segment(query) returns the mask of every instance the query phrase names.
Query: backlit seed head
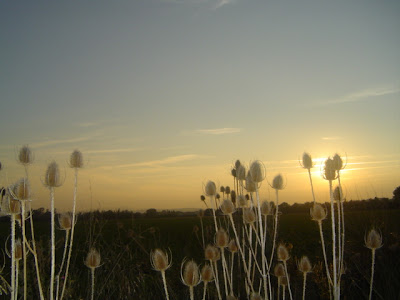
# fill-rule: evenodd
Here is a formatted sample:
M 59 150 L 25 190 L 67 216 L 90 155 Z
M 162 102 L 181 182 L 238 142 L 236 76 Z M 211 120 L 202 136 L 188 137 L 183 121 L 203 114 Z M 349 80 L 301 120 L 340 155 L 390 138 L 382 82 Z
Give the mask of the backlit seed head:
M 341 190 L 339 186 L 338 186 L 334 189 L 333 193 L 333 197 L 335 201 L 339 201 L 343 199 L 341 199 L 342 192 L 341 194 Z
M 304 152 L 303 155 L 302 160 L 302 164 L 303 168 L 307 169 L 311 169 L 313 166 L 313 164 L 312 159 L 310 154 L 306 152 Z
M 16 199 L 9 198 L 9 213 L 12 214 L 20 214 L 21 212 L 21 205 L 19 200 L 14 200 Z
M 225 191 L 225 187 L 223 186 L 220 187 L 220 191 L 223 195 Z
M 222 203 L 220 207 L 223 214 L 228 215 L 233 214 L 235 211 L 236 210 L 234 205 L 231 200 L 227 199 L 225 199 Z
M 182 281 L 186 286 L 193 287 L 199 284 L 200 282 L 200 278 L 199 271 L 197 263 L 192 260 L 188 261 L 187 260 L 185 264 L 185 259 L 182 263 L 181 270 L 181 277 Z M 183 274 L 182 272 L 183 269 Z
M 279 263 L 275 265 L 274 270 L 274 275 L 277 277 L 284 277 L 285 275 L 285 271 L 284 267 L 282 263 Z
M 238 207 L 243 208 L 247 206 L 247 200 L 245 196 L 243 195 L 239 195 L 238 199 L 237 203 L 238 201 Z
M 246 177 L 245 184 L 245 189 L 249 192 L 251 193 L 256 191 L 256 185 L 253 181 L 249 172 L 248 173 Z
M 311 272 L 312 268 L 311 264 L 307 256 L 302 256 L 300 260 L 298 262 L 298 267 L 299 271 L 303 273 L 303 274 L 307 274 L 307 273 Z
M 73 168 L 82 168 L 83 166 L 83 158 L 82 153 L 78 150 L 74 150 L 71 155 L 70 158 L 70 167 Z
M 236 169 L 232 169 L 231 171 L 231 175 L 234 177 L 236 177 Z
M 221 197 L 219 193 L 218 193 L 215 195 L 216 199 L 220 199 Z
M 231 190 L 229 186 L 226 186 L 225 189 L 225 193 L 226 195 L 230 195 Z
M 70 230 L 72 226 L 72 217 L 70 213 L 63 213 L 59 215 L 59 224 L 61 229 L 64 230 Z
M 206 264 L 202 267 L 201 272 L 201 277 L 202 281 L 206 283 L 211 282 L 214 278 L 213 270 L 209 264 Z
M 215 196 L 216 194 L 216 186 L 214 182 L 212 181 L 208 181 L 205 187 L 205 194 L 208 196 Z
M 265 178 L 265 168 L 261 161 L 257 160 L 250 165 L 250 174 L 251 178 L 254 183 L 258 183 L 262 182 Z
M 30 185 L 28 180 L 25 178 L 23 178 L 19 180 L 14 186 L 13 192 L 16 199 L 21 200 L 26 200 L 30 199 L 31 193 Z
M 236 193 L 233 189 L 230 194 L 231 199 L 234 205 L 236 202 Z
M 286 261 L 290 258 L 289 253 L 285 245 L 281 244 L 280 244 L 277 249 L 277 257 L 278 261 Z
M 19 238 L 15 240 L 15 259 L 17 260 L 21 260 L 23 255 L 22 244 L 21 246 L 21 241 Z
M 286 276 L 282 276 L 284 277 L 281 277 L 280 282 L 281 285 L 286 287 L 288 284 L 288 280 Z
M 254 210 L 250 208 L 244 208 L 243 213 L 243 218 L 245 222 L 245 223 L 250 224 L 254 223 L 256 220 L 256 216 Z
M 233 239 L 231 239 L 228 245 L 228 250 L 232 253 L 236 253 L 238 250 L 238 248 L 235 240 Z
M 235 165 L 236 171 L 241 165 L 241 164 L 240 160 L 236 160 Z
M 237 298 L 233 295 L 228 295 L 226 298 L 226 300 L 237 300 Z
M 282 190 L 284 187 L 283 182 L 283 178 L 281 174 L 279 174 L 275 176 L 272 182 L 272 188 L 278 190 Z
M 270 203 L 271 202 L 265 201 L 263 201 L 261 205 L 261 214 L 265 216 L 270 215 L 272 215 L 272 207 Z
M 214 246 L 210 245 L 207 245 L 206 249 L 205 247 L 205 259 L 211 261 L 215 261 L 217 256 L 217 253 L 218 249 Z
M 333 159 L 329 158 L 325 161 L 324 165 L 323 178 L 327 180 L 334 180 L 337 178 L 335 166 Z
M 236 170 L 236 176 L 238 180 L 245 180 L 246 176 L 246 170 L 244 166 L 242 165 L 240 165 Z
M 317 203 L 315 203 L 310 209 L 310 213 L 312 220 L 317 221 L 319 222 L 323 220 L 327 217 L 327 213 L 323 206 L 321 204 Z
M 205 196 L 203 195 L 201 195 L 200 198 L 201 201 L 205 201 Z
M 382 237 L 380 233 L 376 230 L 375 229 L 371 229 L 365 238 L 365 246 L 370 249 L 373 250 L 378 249 L 382 247 Z
M 171 261 L 169 259 L 168 254 L 167 254 L 163 251 L 162 250 L 157 248 L 158 249 L 156 249 L 150 253 L 150 258 L 151 264 L 154 270 L 159 271 L 164 271 L 168 269 L 171 265 Z
M 32 163 L 33 161 L 33 155 L 31 150 L 28 145 L 24 145 L 20 150 L 18 158 L 20 163 L 24 165 L 28 165 Z
M 336 171 L 341 171 L 339 170 L 343 169 L 343 161 L 339 154 L 337 152 L 333 157 L 333 166 Z
M 101 258 L 100 254 L 95 248 L 91 248 L 87 255 L 85 262 L 85 264 L 88 268 L 93 269 L 97 268 L 100 266 Z
M 49 164 L 45 175 L 44 182 L 45 186 L 50 187 L 57 187 L 61 186 L 61 179 L 58 164 L 54 161 Z
M 261 300 L 263 299 L 259 293 L 253 292 L 250 297 L 250 300 Z
M 216 246 L 220 248 L 224 248 L 228 246 L 229 240 L 228 234 L 227 233 L 224 229 L 220 228 L 217 232 L 215 236 L 215 242 Z

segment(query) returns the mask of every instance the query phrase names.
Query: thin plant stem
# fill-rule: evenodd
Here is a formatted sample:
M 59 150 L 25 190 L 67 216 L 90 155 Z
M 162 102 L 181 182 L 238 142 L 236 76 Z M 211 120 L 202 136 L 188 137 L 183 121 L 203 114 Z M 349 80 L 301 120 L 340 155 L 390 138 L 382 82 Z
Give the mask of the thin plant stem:
M 11 214 L 11 294 L 11 300 L 13 300 L 15 295 L 15 218 L 16 220 L 15 214 Z
M 328 284 L 329 286 L 332 285 L 331 275 L 330 274 L 328 266 L 326 251 L 325 246 L 323 233 L 322 228 L 322 221 L 318 221 L 320 236 L 321 240 L 321 244 L 324 258 L 325 266 L 328 280 Z
M 234 261 L 234 257 L 235 253 L 233 251 L 231 254 L 231 261 L 230 276 L 231 280 L 230 278 L 231 286 L 231 292 L 233 295 L 233 271 Z
M 291 300 L 293 300 L 292 292 L 291 291 L 290 282 L 289 275 L 287 269 L 287 265 L 286 261 L 283 261 L 285 269 L 286 277 L 287 277 L 288 287 L 289 295 Z
M 341 183 L 340 174 L 340 170 L 338 173 L 338 180 L 340 195 L 341 215 L 342 224 L 341 239 L 341 249 L 339 249 L 341 252 L 340 271 L 339 279 L 339 283 L 340 283 L 340 279 L 343 273 L 344 269 L 344 254 L 345 234 L 345 226 L 344 209 L 343 196 Z
M 161 270 L 162 279 L 163 281 L 164 289 L 166 297 L 166 300 L 169 300 L 169 296 L 167 286 L 165 272 L 164 270 Z
M 261 245 L 261 250 L 262 270 L 262 274 L 263 282 L 264 294 L 266 298 L 267 296 L 267 278 L 265 266 L 266 262 L 265 251 L 265 241 L 264 236 L 262 219 L 259 192 L 258 186 L 256 184 L 256 196 L 258 212 L 258 217 L 260 234 L 259 235 L 261 239 L 260 241 Z
M 69 235 L 70 230 L 68 229 L 69 230 L 65 230 L 65 241 L 63 254 L 62 261 L 59 271 L 56 277 L 56 299 L 58 299 L 59 289 L 59 282 L 60 278 L 63 268 L 65 261 L 67 250 L 68 249 Z
M 278 289 L 277 295 L 277 299 L 279 300 L 280 298 L 280 279 L 282 278 L 278 277 L 278 282 L 277 291 Z
M 305 300 L 306 283 L 306 281 L 307 274 L 305 271 L 303 274 L 303 288 L 302 299 Z
M 27 270 L 26 266 L 27 262 L 26 243 L 27 243 L 26 239 L 26 235 L 25 216 L 25 204 L 26 204 L 24 200 L 20 200 L 21 206 L 21 221 L 22 237 L 23 265 L 23 276 L 24 282 L 23 280 L 24 290 L 24 300 L 26 300 L 27 292 Z
M 204 282 L 203 295 L 202 300 L 205 300 L 207 289 L 207 282 Z
M 310 182 L 312 195 L 314 203 L 315 204 L 316 202 L 315 197 L 313 184 L 312 179 L 311 172 L 309 168 L 308 170 L 309 178 Z
M 213 270 L 215 278 L 215 283 L 217 291 L 218 297 L 219 300 L 222 300 L 219 284 L 218 272 L 217 263 L 216 261 L 212 262 L 210 259 L 211 268 L 212 266 L 214 270 Z
M 374 273 L 375 257 L 375 250 L 377 249 L 371 249 L 372 251 L 372 255 L 371 272 L 370 287 L 369 296 L 369 300 L 373 299 L 372 298 L 373 282 Z
M 15 262 L 16 266 L 16 270 L 15 273 L 16 271 L 15 278 L 16 276 L 15 282 L 16 280 L 15 287 L 15 292 L 14 299 L 18 299 L 18 285 L 19 269 L 19 260 L 16 260 Z
M 210 200 L 212 208 L 214 221 L 215 228 L 215 232 L 218 232 L 217 220 L 216 219 L 215 210 L 216 204 L 214 200 L 214 196 L 210 196 Z
M 202 217 L 200 217 L 201 228 L 202 240 L 203 250 L 205 249 L 205 245 L 204 232 Z
M 278 222 L 279 204 L 279 197 L 278 190 L 276 190 L 276 198 L 275 219 L 274 230 L 273 243 L 270 260 L 268 269 L 271 269 L 273 259 L 275 250 L 276 241 L 277 233 Z
M 190 295 L 190 299 L 193 300 L 194 300 L 194 291 L 193 286 L 191 286 L 189 287 Z
M 333 180 L 329 180 L 329 190 L 330 194 L 331 210 L 331 214 L 332 234 L 332 249 L 333 269 L 333 290 L 334 298 L 335 300 L 339 298 L 339 295 L 337 289 L 337 275 L 336 254 L 336 238 L 335 219 L 334 202 L 333 198 L 332 181 Z
M 285 297 L 286 287 L 284 284 L 282 289 L 283 291 L 283 295 L 282 299 L 285 300 Z
M 55 216 L 54 195 L 54 187 L 50 187 L 50 192 L 51 212 L 51 263 L 50 284 L 50 300 L 54 300 L 54 287 L 55 267 Z
M 227 274 L 226 270 L 227 270 L 226 262 L 225 258 L 224 249 L 223 247 L 220 247 L 221 256 L 222 260 L 222 265 L 224 280 L 225 293 L 226 297 L 227 297 L 229 293 L 227 283 Z
M 94 298 L 94 294 L 95 280 L 95 268 L 91 268 L 91 300 L 95 299 Z

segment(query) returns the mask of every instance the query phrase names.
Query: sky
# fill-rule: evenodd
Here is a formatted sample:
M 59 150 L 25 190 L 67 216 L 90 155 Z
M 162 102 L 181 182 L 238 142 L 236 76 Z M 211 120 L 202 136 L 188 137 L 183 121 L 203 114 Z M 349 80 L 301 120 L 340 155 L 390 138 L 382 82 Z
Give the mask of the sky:
M 56 189 L 56 208 L 61 211 L 72 208 L 73 172 L 68 166 L 69 154 L 77 148 L 84 154 L 85 166 L 79 173 L 78 194 L 78 210 L 206 208 L 199 199 L 205 183 L 212 179 L 219 186 L 234 186 L 230 172 L 237 158 L 247 167 L 254 160 L 261 160 L 266 168 L 266 178 L 260 188 L 262 200 L 275 200 L 275 195 L 269 185 L 275 175 L 282 173 L 287 186 L 280 193 L 280 201 L 290 203 L 312 201 L 307 172 L 298 165 L 303 152 L 308 151 L 318 164 L 312 172 L 318 202 L 328 201 L 328 183 L 321 178 L 318 162 L 339 152 L 347 163 L 341 177 L 347 200 L 392 196 L 393 190 L 400 185 L 400 1 L 347 1 L 191 0 L 148 0 L 112 1 L 0 1 L 0 163 L 0 186 L 9 185 L 25 175 L 24 169 L 16 160 L 20 146 L 30 145 L 36 161 L 29 167 L 33 207 L 50 207 L 49 192 L 42 184 L 47 165 L 54 160 L 60 165 L 64 185 Z

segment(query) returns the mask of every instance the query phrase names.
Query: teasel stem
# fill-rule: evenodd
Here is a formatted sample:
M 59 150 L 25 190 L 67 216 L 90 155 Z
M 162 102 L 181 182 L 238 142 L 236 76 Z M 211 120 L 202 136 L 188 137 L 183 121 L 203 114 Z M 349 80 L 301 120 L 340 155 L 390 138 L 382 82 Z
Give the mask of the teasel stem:
M 200 217 L 201 228 L 202 238 L 203 250 L 205 249 L 205 245 L 204 232 L 202 217 Z
M 15 292 L 14 299 L 18 299 L 18 286 L 19 264 L 19 260 L 17 260 L 15 261 L 16 267 L 16 271 L 15 278 L 16 276 L 15 282 L 16 280 L 15 287 Z
M 193 286 L 189 286 L 190 295 L 190 299 L 193 300 L 194 300 L 194 291 Z
M 371 270 L 370 289 L 369 294 L 369 300 L 373 299 L 372 298 L 373 281 L 374 275 L 375 256 L 375 250 L 377 249 L 371 249 L 372 253 L 372 257 Z
M 162 279 L 163 281 L 164 289 L 166 296 L 166 300 L 169 300 L 169 296 L 167 286 L 165 272 L 164 270 L 161 270 Z
M 282 288 L 283 292 L 283 298 L 281 299 L 285 300 L 285 297 L 286 287 L 284 284 Z
M 277 288 L 278 292 L 277 293 L 277 299 L 279 300 L 280 298 L 280 277 L 278 277 L 278 284 Z
M 14 300 L 15 294 L 15 289 L 16 291 L 15 284 L 15 215 L 13 212 L 10 217 L 11 217 L 11 294 L 11 300 Z
M 249 244 L 249 250 L 251 255 L 249 256 L 249 260 L 253 257 L 255 264 L 255 265 L 257 268 L 261 276 L 263 276 L 262 271 L 258 263 L 256 257 L 257 259 L 257 256 L 251 244 Z M 249 241 L 249 234 L 247 229 L 245 227 L 246 231 L 246 234 L 248 238 Z M 250 228 L 252 228 L 251 226 Z
M 337 229 L 338 237 L 337 236 L 338 244 L 338 260 L 337 264 L 338 264 L 337 268 L 338 272 L 338 284 L 340 287 L 340 280 L 341 262 L 341 248 L 341 212 L 340 205 L 340 201 L 341 200 L 337 201 L 337 217 L 338 231 Z
M 225 258 L 224 249 L 225 248 L 220 247 L 221 256 L 222 260 L 222 266 L 224 279 L 224 283 L 226 298 L 229 294 L 229 292 L 227 282 L 227 267 Z
M 309 177 L 311 188 L 313 198 L 314 204 L 316 203 L 314 189 L 312 179 L 311 173 L 310 169 L 306 169 L 308 170 Z
M 70 241 L 67 260 L 65 273 L 62 291 L 61 293 L 60 300 L 63 299 L 67 282 L 71 257 L 73 245 L 74 233 L 75 226 L 76 220 L 76 200 L 77 196 L 78 176 L 78 168 L 75 168 L 74 184 L 73 197 L 73 198 L 72 219 Z
M 24 291 L 24 300 L 26 300 L 27 292 L 27 276 L 26 278 L 27 273 L 26 262 L 27 262 L 26 243 L 27 243 L 26 239 L 26 235 L 25 230 L 26 232 L 25 221 L 25 201 L 23 200 L 20 201 L 21 205 L 21 221 L 22 237 L 23 265 Z
M 207 289 L 207 282 L 204 282 L 203 295 L 202 300 L 205 300 Z
M 56 277 L 56 299 L 58 299 L 59 289 L 59 283 L 60 277 L 62 272 L 66 257 L 67 249 L 68 249 L 69 235 L 70 230 L 66 229 L 68 230 L 65 230 L 65 241 L 63 254 L 62 261 L 59 271 Z
M 327 259 L 326 250 L 325 246 L 323 233 L 322 228 L 322 221 L 318 221 L 320 236 L 321 240 L 321 244 L 324 258 L 325 265 L 327 277 L 328 279 L 328 284 L 329 286 L 333 285 L 331 277 L 329 270 Z
M 271 269 L 273 259 L 275 250 L 276 241 L 277 233 L 278 222 L 279 204 L 279 198 L 278 189 L 276 189 L 276 197 L 275 214 L 275 220 L 274 229 L 273 244 L 272 249 L 269 266 L 268 269 Z
M 216 221 L 215 209 L 216 205 L 215 200 L 215 196 L 208 196 L 210 197 L 210 201 L 212 206 L 213 215 L 215 228 L 215 232 L 218 232 L 217 219 Z
M 262 271 L 263 285 L 265 298 L 267 295 L 267 277 L 265 267 L 266 263 L 265 250 L 265 242 L 263 229 L 263 225 L 261 211 L 261 207 L 259 195 L 259 189 L 257 183 L 256 186 L 256 198 L 257 202 L 259 227 L 260 232 L 259 237 L 260 235 L 261 251 L 262 267 Z
M 285 260 L 283 262 L 285 268 L 286 278 L 287 276 L 288 287 L 289 295 L 291 300 L 293 300 L 292 294 L 291 290 L 290 283 L 289 275 L 287 269 L 287 264 Z
M 231 290 L 232 295 L 233 293 L 233 271 L 234 261 L 234 257 L 235 253 L 233 252 L 231 252 L 231 263 L 230 274 Z
M 304 272 L 303 275 L 303 288 L 302 299 L 305 300 L 306 283 L 307 272 Z
M 213 271 L 215 276 L 215 283 L 217 291 L 218 297 L 219 300 L 222 300 L 219 284 L 218 270 L 217 263 L 216 261 L 212 262 L 213 261 L 210 261 L 211 265 L 214 269 Z
M 91 268 L 91 300 L 95 299 L 94 298 L 94 294 L 95 280 L 95 268 Z
M 332 180 L 329 180 L 330 201 L 331 203 L 331 213 L 332 233 L 332 249 L 333 269 L 333 289 L 334 299 L 338 299 L 340 294 L 338 294 L 337 287 L 337 275 L 336 254 L 336 237 L 335 218 L 334 203 L 332 185 Z
M 54 287 L 55 267 L 55 216 L 54 195 L 54 187 L 50 187 L 50 192 L 51 212 L 51 259 L 50 290 L 50 299 L 53 300 L 54 298 Z
M 342 219 L 342 225 L 341 240 L 342 238 L 341 246 L 342 248 L 340 249 L 341 253 L 340 271 L 339 280 L 339 285 L 340 283 L 340 279 L 343 273 L 344 269 L 344 254 L 345 234 L 345 227 L 344 210 L 344 206 L 342 189 L 340 175 L 340 171 L 338 171 L 338 180 L 340 195 L 341 215 L 342 213 L 341 221 Z

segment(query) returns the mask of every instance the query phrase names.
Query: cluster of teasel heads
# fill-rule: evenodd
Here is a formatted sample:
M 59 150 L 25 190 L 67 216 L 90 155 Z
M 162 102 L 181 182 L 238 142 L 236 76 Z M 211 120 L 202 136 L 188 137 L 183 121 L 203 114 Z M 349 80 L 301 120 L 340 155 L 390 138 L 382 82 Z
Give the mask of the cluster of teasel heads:
M 281 174 L 276 175 L 269 184 L 275 192 L 275 202 L 260 201 L 259 189 L 266 176 L 264 165 L 259 161 L 253 161 L 248 169 L 238 160 L 231 172 L 234 179 L 234 187 L 231 191 L 230 186 L 220 187 L 218 194 L 217 185 L 211 180 L 204 185 L 204 194 L 200 198 L 208 208 L 212 209 L 215 232 L 214 241 L 206 245 L 203 230 L 203 213 L 199 213 L 201 225 L 205 262 L 200 272 L 198 265 L 193 261 L 184 259 L 181 266 L 181 278 L 183 283 L 189 287 L 190 299 L 194 299 L 193 288 L 203 281 L 203 295 L 202 299 L 206 299 L 209 283 L 214 284 L 218 299 L 230 299 L 247 298 L 252 300 L 261 299 L 285 299 L 287 293 L 292 300 L 293 298 L 287 264 L 290 259 L 289 247 L 282 243 L 276 245 L 279 221 L 279 192 L 285 188 L 284 180 Z M 340 300 L 340 287 L 341 277 L 344 271 L 344 247 L 345 227 L 343 205 L 344 200 L 340 179 L 340 171 L 345 167 L 341 158 L 338 154 L 326 160 L 322 169 L 322 177 L 329 182 L 330 208 L 332 232 L 332 261 L 328 261 L 322 228 L 322 223 L 327 217 L 328 213 L 324 206 L 316 201 L 312 182 L 311 169 L 315 166 L 309 153 L 304 153 L 301 162 L 302 167 L 308 171 L 313 201 L 313 205 L 310 211 L 311 219 L 317 222 L 320 234 L 326 274 L 331 298 Z M 170 256 L 159 248 L 151 253 L 151 261 L 154 269 L 161 272 L 166 298 L 169 299 L 165 272 L 171 264 Z M 375 252 L 382 244 L 381 235 L 373 228 L 365 238 L 365 245 L 372 250 L 372 260 L 370 290 L 370 299 L 372 294 Z M 297 261 L 297 268 L 303 279 L 302 299 L 306 299 L 306 283 L 308 273 L 312 272 L 312 265 L 308 257 L 304 256 Z M 244 283 L 246 295 L 241 295 L 241 282 Z M 238 280 L 233 274 L 243 274 L 242 280 Z M 217 217 L 217 208 L 222 212 L 223 217 Z M 333 181 L 338 181 L 338 187 L 333 188 Z M 277 283 L 276 289 L 272 283 L 275 276 Z
M 0 293 L 10 294 L 11 300 L 23 298 L 27 299 L 28 284 L 37 284 L 40 299 L 64 299 L 68 278 L 76 219 L 76 206 L 78 179 L 78 170 L 82 168 L 84 163 L 81 152 L 75 149 L 70 156 L 69 165 L 75 172 L 73 191 L 72 213 L 63 213 L 58 215 L 58 228 L 65 232 L 65 240 L 63 256 L 56 274 L 56 251 L 55 190 L 63 184 L 63 179 L 60 173 L 58 164 L 54 161 L 49 164 L 42 179 L 43 185 L 48 188 L 50 197 L 51 225 L 50 249 L 51 265 L 47 280 L 42 277 L 46 277 L 39 265 L 39 261 L 35 239 L 35 233 L 32 212 L 32 195 L 29 177 L 29 166 L 33 163 L 34 157 L 31 148 L 23 145 L 18 154 L 18 162 L 24 167 L 25 177 L 4 189 L 1 195 L 1 215 L 10 217 L 11 232 L 10 236 L 11 246 L 5 246 L 11 260 L 11 270 L 9 283 L 4 277 L 0 277 Z M 92 299 L 94 284 L 94 269 L 100 265 L 100 256 L 96 250 L 91 249 L 85 263 L 92 271 Z M 34 261 L 36 280 L 27 280 L 27 261 L 30 254 Z M 20 272 L 22 271 L 23 283 L 18 282 Z M 48 282 L 48 287 L 43 286 L 44 282 Z M 24 291 L 19 295 L 17 294 L 20 290 Z M 19 269 L 22 263 L 22 270 Z

